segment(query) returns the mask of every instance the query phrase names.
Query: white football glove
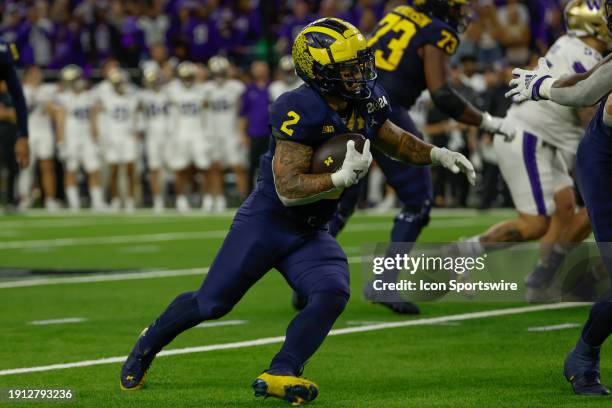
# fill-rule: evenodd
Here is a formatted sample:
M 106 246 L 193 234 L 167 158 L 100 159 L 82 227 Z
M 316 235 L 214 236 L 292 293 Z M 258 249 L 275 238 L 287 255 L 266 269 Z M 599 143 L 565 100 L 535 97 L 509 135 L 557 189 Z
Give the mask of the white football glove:
M 367 172 L 372 161 L 372 156 L 370 150 L 370 140 L 365 141 L 362 154 L 355 149 L 355 143 L 352 139 L 347 142 L 347 151 L 341 169 L 331 174 L 332 181 L 335 187 L 340 188 L 346 188 L 355 184 L 364 177 Z
M 470 184 L 475 186 L 476 176 L 475 171 L 472 164 L 465 156 L 460 153 L 443 148 L 433 147 L 430 153 L 432 164 L 438 165 L 438 164 L 448 169 L 455 174 L 461 171 L 465 174 Z
M 527 70 L 516 68 L 512 71 L 513 77 L 509 84 L 512 89 L 504 95 L 512 98 L 515 103 L 519 103 L 528 100 L 532 100 L 537 101 L 541 99 L 550 99 L 550 92 L 552 85 L 555 81 L 545 58 L 540 58 L 538 62 L 538 67 L 533 70 Z
M 482 121 L 480 127 L 483 130 L 492 134 L 499 134 L 503 136 L 506 142 L 511 142 L 515 137 L 515 129 L 507 118 L 494 117 L 487 112 L 484 112 L 482 116 Z

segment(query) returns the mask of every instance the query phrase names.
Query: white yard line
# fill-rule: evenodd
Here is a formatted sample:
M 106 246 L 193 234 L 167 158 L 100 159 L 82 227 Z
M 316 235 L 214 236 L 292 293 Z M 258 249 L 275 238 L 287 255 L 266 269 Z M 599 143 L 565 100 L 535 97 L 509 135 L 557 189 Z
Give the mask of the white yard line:
M 538 332 L 553 331 L 569 329 L 581 327 L 583 325 L 576 323 L 563 323 L 563 324 L 535 327 L 530 327 L 526 330 L 529 332 Z
M 0 282 L 0 289 L 16 288 L 23 287 L 42 286 L 64 284 L 76 284 L 98 282 L 102 282 L 145 279 L 194 275 L 205 275 L 208 271 L 208 267 L 203 268 L 196 268 L 184 269 L 166 270 L 142 272 L 110 273 L 82 276 L 55 278 L 28 279 L 4 282 Z
M 141 272 L 143 271 L 131 271 L 119 273 L 104 273 L 81 276 L 32 279 L 25 279 L 10 281 L 0 282 L 0 289 L 6 289 L 24 287 L 43 286 L 63 284 L 76 284 L 115 281 L 148 279 L 155 278 L 174 277 L 194 275 L 203 275 L 207 273 L 209 268 L 206 267 L 202 268 L 196 268 L 180 269 L 164 270 Z M 363 257 L 357 256 L 347 258 L 349 263 L 361 263 Z
M 588 305 L 588 303 L 560 303 L 499 309 L 477 312 L 403 321 L 383 323 L 331 330 L 328 336 L 334 336 L 404 327 L 418 326 L 434 324 L 500 316 L 505 316 L 544 311 L 570 308 Z M 284 336 L 277 336 L 244 341 L 168 350 L 159 353 L 158 357 L 206 352 L 220 350 L 236 349 L 281 343 L 284 341 Z M 0 370 L 0 376 L 51 371 L 64 369 L 124 362 L 127 356 L 114 357 L 74 362 L 31 367 L 8 369 Z
M 218 231 L 204 231 L 182 232 L 130 235 L 87 237 L 59 238 L 39 240 L 13 241 L 0 242 L 0 250 L 41 248 L 75 246 L 111 244 L 136 243 L 172 241 L 182 240 L 223 238 L 227 235 L 227 230 L 220 230 Z
M 227 320 L 225 321 L 209 321 L 201 323 L 198 325 L 194 327 L 199 328 L 208 328 L 224 326 L 230 326 L 246 324 L 249 322 L 245 320 Z
M 78 323 L 83 322 L 88 320 L 86 318 L 76 317 L 71 317 L 67 318 L 57 319 L 46 320 L 42 320 L 32 321 L 27 324 L 34 325 L 50 325 L 63 324 Z
M 36 240 L 28 240 L 8 241 L 0 242 L 0 250 L 44 248 L 77 246 L 92 245 L 108 245 L 128 243 L 161 242 L 200 239 L 216 239 L 223 238 L 227 235 L 228 229 L 223 230 L 178 232 L 131 235 L 82 237 L 57 238 Z M 491 222 L 487 222 L 472 220 L 442 220 L 435 221 L 427 228 L 438 229 L 462 228 L 469 226 L 487 226 Z M 389 230 L 392 226 L 391 220 L 390 222 L 372 223 L 362 223 L 348 224 L 346 228 L 346 232 L 364 232 Z

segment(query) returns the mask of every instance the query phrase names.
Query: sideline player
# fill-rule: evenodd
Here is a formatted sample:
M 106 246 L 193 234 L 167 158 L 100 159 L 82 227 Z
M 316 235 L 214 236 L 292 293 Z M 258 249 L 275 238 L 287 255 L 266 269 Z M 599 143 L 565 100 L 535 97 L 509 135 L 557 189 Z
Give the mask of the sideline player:
M 170 121 L 172 132 L 168 141 L 169 167 L 175 172 L 176 182 L 176 209 L 180 212 L 186 212 L 191 209 L 186 195 L 190 176 L 190 165 L 193 164 L 199 170 L 204 172 L 210 167 L 210 161 L 207 155 L 206 136 L 207 130 L 204 123 L 204 111 L 205 95 L 200 84 L 196 83 L 196 65 L 186 60 L 178 65 L 177 70 L 178 80 L 172 82 L 166 86 L 171 103 L 171 117 Z
M 138 143 L 136 133 L 136 127 L 138 100 L 135 92 L 128 92 L 130 88 L 128 74 L 119 68 L 114 68 L 109 72 L 108 77 L 111 88 L 99 90 L 98 97 L 92 116 L 92 127 L 95 139 L 101 139 L 98 135 L 101 131 L 105 161 L 110 165 L 110 183 L 111 211 L 118 211 L 122 205 L 119 192 L 119 173 L 122 167 L 126 169 L 128 191 L 125 201 L 125 210 L 132 213 L 135 209 L 136 165 L 138 157 Z M 101 127 L 98 123 L 98 116 L 101 111 L 107 115 Z
M 439 163 L 455 172 L 464 171 L 472 184 L 476 176 L 471 163 L 461 154 L 429 145 L 389 121 L 389 103 L 383 89 L 374 83 L 375 76 L 374 57 L 363 36 L 354 26 L 337 18 L 322 18 L 306 26 L 296 38 L 292 52 L 297 72 L 307 84 L 281 96 L 271 107 L 270 124 L 274 139 L 260 163 L 261 175 L 257 187 L 237 212 L 232 225 L 201 287 L 197 291 L 180 294 L 141 335 L 122 368 L 120 377 L 122 389 L 135 389 L 142 386 L 144 377 L 156 354 L 179 334 L 205 320 L 217 319 L 229 313 L 250 287 L 272 268 L 277 268 L 293 288 L 310 299 L 288 326 L 284 344 L 266 371 L 252 383 L 256 396 L 274 396 L 299 405 L 315 399 L 319 391 L 315 383 L 300 377 L 305 363 L 319 347 L 347 303 L 349 295 L 349 274 L 346 256 L 337 242 L 324 228 L 336 208 L 337 198 L 345 188 L 355 184 L 366 174 L 371 161 L 370 144 L 396 159 L 421 165 Z M 313 152 L 331 136 L 357 131 L 367 138 L 362 153 L 356 152 L 354 141 L 347 142 L 347 152 L 341 169 L 335 173 L 309 174 Z
M 476 109 L 450 86 L 449 59 L 455 52 L 459 43 L 458 32 L 463 32 L 469 24 L 471 13 L 468 0 L 414 0 L 414 6 L 398 6 L 382 18 L 368 42 L 374 52 L 379 76 L 378 81 L 388 93 L 392 111 L 390 119 L 400 127 L 422 139 L 408 112 L 423 91 L 429 90 L 433 103 L 438 109 L 460 122 L 478 127 L 490 133 L 500 133 L 511 136 L 514 128 L 506 121 Z M 432 184 L 430 170 L 425 167 L 413 166 L 390 159 L 380 152 L 373 151 L 374 158 L 403 205 L 401 212 L 395 216 L 390 241 L 412 243 L 416 241 L 421 231 L 429 222 L 429 215 L 432 203 Z M 355 187 L 345 194 L 334 217 L 330 223 L 330 233 L 335 236 L 340 232 L 354 211 L 360 194 L 360 187 Z M 401 314 L 418 314 L 420 309 L 414 304 L 406 301 L 397 293 L 391 292 L 386 295 L 386 299 L 377 299 L 371 285 L 366 285 L 364 291 L 365 298 L 389 308 L 394 312 Z M 385 281 L 396 282 L 398 271 L 391 270 L 381 276 Z M 294 296 L 294 307 L 299 308 L 306 300 Z
M 278 66 L 278 78 L 271 82 L 269 89 L 270 99 L 273 103 L 279 96 L 300 86 L 304 82 L 295 73 L 295 67 L 291 55 L 285 55 L 280 60 Z
M 214 56 L 208 61 L 208 66 L 212 79 L 206 82 L 202 88 L 206 96 L 207 117 L 209 122 L 209 134 L 207 150 L 211 160 L 211 164 L 209 172 L 210 184 L 210 193 L 212 197 L 212 208 L 204 210 L 223 211 L 227 208 L 223 187 L 223 177 L 225 168 L 231 168 L 236 177 L 238 190 L 242 200 L 246 198 L 248 191 L 247 175 L 245 170 L 246 152 L 239 139 L 238 120 L 238 115 L 240 99 L 246 88 L 241 81 L 229 78 L 230 62 L 224 56 Z
M 54 94 L 57 90 L 57 86 L 52 84 L 44 84 L 41 68 L 32 65 L 25 70 L 23 82 L 23 90 L 25 95 L 29 113 L 28 118 L 29 128 L 31 132 L 29 139 L 31 157 L 30 164 L 19 173 L 19 181 L 20 209 L 25 210 L 32 205 L 31 193 L 36 164 L 38 160 L 41 178 L 40 183 L 45 196 L 44 205 L 48 212 L 54 212 L 60 209 L 56 199 L 56 182 L 54 156 L 55 144 L 53 130 L 53 123 L 56 116 L 57 107 L 53 104 Z
M 169 121 L 169 99 L 167 94 L 162 88 L 162 79 L 160 70 L 155 66 L 149 66 L 143 69 L 143 83 L 145 87 L 139 94 L 139 109 L 143 118 L 143 127 L 145 138 L 147 161 L 149 171 L 151 191 L 153 198 L 153 210 L 158 213 L 163 212 L 164 206 L 163 190 L 160 184 L 160 180 L 161 172 L 167 162 L 168 156 L 166 150 L 168 146 L 168 139 L 170 134 Z
M 99 144 L 97 138 L 94 134 L 91 124 L 92 111 L 95 101 L 94 95 L 92 91 L 87 90 L 87 83 L 83 76 L 81 68 L 75 65 L 68 65 L 62 69 L 60 75 L 62 91 L 57 95 L 58 113 L 58 123 L 57 142 L 60 158 L 64 161 L 65 169 L 65 189 L 69 208 L 73 211 L 80 209 L 80 199 L 77 181 L 77 173 L 81 165 L 87 173 L 92 206 L 92 210 L 102 212 L 105 208 L 101 184 L 100 169 L 101 165 Z
M 538 67 L 533 70 L 514 69 L 514 79 L 510 82 L 511 90 L 506 94 L 516 102 L 528 100 L 549 100 L 565 106 L 590 106 L 599 102 L 599 107 L 596 114 L 591 121 L 577 151 L 577 181 L 587 209 L 597 243 L 612 286 L 612 191 L 610 187 L 612 174 L 612 56 L 608 56 L 591 70 L 559 79 L 555 78 L 545 59 L 540 59 Z M 600 382 L 600 350 L 602 345 L 612 332 L 612 288 L 604 297 L 592 306 L 588 319 L 575 346 L 567 355 L 564 366 L 564 374 L 577 394 L 588 395 L 607 395 L 611 392 Z M 612 33 L 612 0 L 604 0 L 600 2 L 591 2 L 590 6 L 605 9 L 608 30 Z
M 19 59 L 19 54 L 15 43 L 7 43 L 0 40 L 0 80 L 5 82 L 8 92 L 11 96 L 15 110 L 18 130 L 17 139 L 14 146 L 15 158 L 20 168 L 25 168 L 29 165 L 30 157 L 28 138 L 28 112 L 26 102 L 21 84 L 17 73 L 15 69 L 15 65 Z

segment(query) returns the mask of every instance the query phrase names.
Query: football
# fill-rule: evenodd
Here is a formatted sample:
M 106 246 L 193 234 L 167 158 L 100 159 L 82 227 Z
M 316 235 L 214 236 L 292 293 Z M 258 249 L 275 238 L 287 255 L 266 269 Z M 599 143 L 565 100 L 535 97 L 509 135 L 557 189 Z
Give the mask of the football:
M 314 153 L 312 159 L 311 170 L 311 174 L 332 173 L 340 169 L 346 154 L 346 145 L 349 140 L 353 140 L 355 143 L 355 147 L 358 152 L 362 152 L 365 141 L 365 139 L 361 134 L 353 133 L 347 133 L 339 135 L 333 137 L 321 145 Z

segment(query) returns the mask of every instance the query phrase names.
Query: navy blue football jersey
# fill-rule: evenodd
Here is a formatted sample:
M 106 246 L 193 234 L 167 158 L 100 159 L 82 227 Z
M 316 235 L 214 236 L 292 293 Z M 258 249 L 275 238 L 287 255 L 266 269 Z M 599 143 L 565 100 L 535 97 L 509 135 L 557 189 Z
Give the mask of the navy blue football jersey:
M 15 107 L 20 137 L 28 137 L 28 132 L 27 113 L 28 113 L 24 95 L 17 73 L 14 66 L 20 56 L 14 43 L 7 43 L 0 40 L 0 80 L 5 81 L 13 102 L 14 107 Z
M 427 88 L 425 77 L 423 60 L 419 53 L 419 49 L 428 44 L 439 48 L 449 55 L 453 55 L 457 48 L 459 41 L 456 31 L 450 26 L 442 21 L 419 12 L 409 6 L 399 6 L 387 14 L 379 23 L 368 44 L 374 51 L 378 76 L 378 81 L 389 94 L 392 105 L 398 104 L 409 110 L 421 93 Z
M 270 107 L 270 126 L 272 137 L 269 150 L 260 160 L 260 177 L 257 189 L 268 197 L 272 197 L 275 206 L 290 215 L 312 224 L 321 225 L 326 223 L 335 211 L 340 194 L 333 194 L 322 200 L 301 206 L 285 207 L 280 201 L 276 192 L 271 164 L 276 146 L 277 140 L 286 140 L 308 145 L 315 150 L 332 136 L 348 133 L 359 133 L 370 139 L 375 138 L 381 126 L 388 118 L 390 111 L 389 99 L 381 86 L 374 86 L 370 99 L 350 102 L 347 110 L 338 112 L 330 108 L 326 101 L 313 89 L 307 85 L 303 85 L 280 96 Z

